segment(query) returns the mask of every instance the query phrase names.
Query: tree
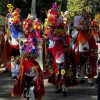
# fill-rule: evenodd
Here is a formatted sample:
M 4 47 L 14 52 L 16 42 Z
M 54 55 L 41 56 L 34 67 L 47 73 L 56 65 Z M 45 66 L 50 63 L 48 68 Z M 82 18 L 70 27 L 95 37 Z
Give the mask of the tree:
M 96 13 L 100 13 L 100 1 L 98 0 L 68 0 L 68 2 L 67 7 L 68 5 L 68 10 L 69 10 L 72 17 L 76 14 L 74 13 L 81 14 L 83 8 L 84 9 L 85 9 L 91 14 L 92 18 L 94 17 Z
M 82 10 L 84 7 L 84 0 L 68 0 L 68 5 L 67 3 L 68 10 L 70 13 L 71 17 L 73 17 L 76 13 L 79 14 L 80 14 Z
M 89 9 L 91 13 L 92 18 L 94 18 L 94 16 L 98 13 L 100 13 L 100 1 L 98 0 L 87 0 L 87 6 Z

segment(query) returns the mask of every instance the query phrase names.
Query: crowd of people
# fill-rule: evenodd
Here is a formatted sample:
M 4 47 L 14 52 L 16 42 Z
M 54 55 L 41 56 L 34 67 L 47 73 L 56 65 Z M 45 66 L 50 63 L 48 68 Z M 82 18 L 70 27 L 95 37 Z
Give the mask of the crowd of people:
M 99 72 L 100 64 L 100 60 L 99 56 L 100 50 L 100 18 L 96 16 L 92 21 L 90 17 L 90 16 L 86 10 L 82 10 L 82 15 L 80 16 L 78 24 L 74 27 L 70 34 L 69 31 L 71 22 L 70 20 L 68 11 L 62 12 L 59 11 L 56 3 L 54 3 L 47 13 L 47 18 L 46 18 L 44 23 L 41 22 L 36 16 L 32 16 L 30 13 L 27 18 L 22 21 L 20 18 L 20 12 L 21 12 L 19 8 L 17 8 L 13 11 L 7 14 L 5 28 L 6 32 L 4 36 L 6 43 L 7 41 L 10 45 L 10 46 L 20 51 L 20 55 L 15 56 L 11 56 L 11 60 L 9 61 L 8 66 L 9 71 L 11 71 L 12 75 L 12 79 L 15 79 L 14 86 L 12 93 L 12 96 L 20 96 L 25 95 L 23 96 L 29 99 L 32 95 L 33 95 L 31 90 L 34 90 L 34 95 L 33 97 L 37 98 L 37 100 L 42 100 L 42 96 L 45 94 L 44 83 L 43 81 L 45 77 L 48 77 L 48 82 L 53 83 L 57 91 L 55 92 L 58 93 L 62 93 L 64 97 L 65 95 L 66 97 L 66 91 L 65 87 L 74 86 L 86 81 L 84 77 L 87 76 L 89 84 L 93 84 L 94 82 L 94 78 L 97 74 Z M 30 89 L 31 85 L 35 88 Z

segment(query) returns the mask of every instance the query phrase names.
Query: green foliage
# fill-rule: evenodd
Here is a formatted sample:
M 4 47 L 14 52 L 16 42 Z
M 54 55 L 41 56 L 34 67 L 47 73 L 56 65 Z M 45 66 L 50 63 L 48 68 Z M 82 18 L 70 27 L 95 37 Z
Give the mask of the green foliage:
M 90 10 L 92 18 L 94 18 L 94 16 L 98 13 L 100 13 L 100 0 L 87 0 L 87 4 Z
M 80 14 L 84 6 L 84 0 L 68 0 L 67 3 L 68 1 L 67 6 L 68 10 L 70 13 L 71 17 L 73 17 L 76 13 L 79 14 Z
M 76 14 L 74 13 L 81 14 L 82 9 L 85 9 L 91 14 L 92 18 L 94 17 L 96 13 L 100 13 L 100 1 L 98 0 L 67 0 L 68 3 L 67 4 L 68 11 L 70 11 L 70 14 L 72 17 Z

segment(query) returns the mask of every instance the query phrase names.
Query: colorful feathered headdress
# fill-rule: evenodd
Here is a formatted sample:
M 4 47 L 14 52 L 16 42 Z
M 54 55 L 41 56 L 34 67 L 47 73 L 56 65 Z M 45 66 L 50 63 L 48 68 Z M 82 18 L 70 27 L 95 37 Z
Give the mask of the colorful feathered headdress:
M 51 9 L 48 10 L 47 15 L 47 19 L 45 19 L 45 23 L 44 24 L 45 28 L 47 26 L 54 26 L 54 28 L 57 24 L 57 21 L 59 16 L 59 12 L 58 9 L 57 4 L 54 3 L 51 8 Z
M 23 32 L 22 31 L 21 23 L 20 18 L 20 10 L 21 9 L 17 8 L 12 12 L 8 13 L 6 17 L 6 22 L 7 28 L 8 28 L 10 32 L 10 36 L 11 36 L 16 39 L 21 37 Z

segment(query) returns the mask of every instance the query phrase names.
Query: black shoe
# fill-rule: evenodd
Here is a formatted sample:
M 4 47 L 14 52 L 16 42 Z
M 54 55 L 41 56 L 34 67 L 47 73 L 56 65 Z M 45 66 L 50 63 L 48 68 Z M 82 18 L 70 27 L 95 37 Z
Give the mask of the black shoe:
M 63 91 L 63 97 L 66 97 L 67 96 L 67 92 L 65 91 Z
M 62 93 L 62 89 L 56 89 L 58 90 L 54 93 Z
M 94 86 L 94 83 L 92 81 L 90 84 L 89 82 L 89 86 Z
M 17 77 L 16 76 L 12 76 L 12 79 L 16 79 Z
M 85 83 L 85 80 L 81 80 L 80 79 L 79 84 L 81 84 Z

